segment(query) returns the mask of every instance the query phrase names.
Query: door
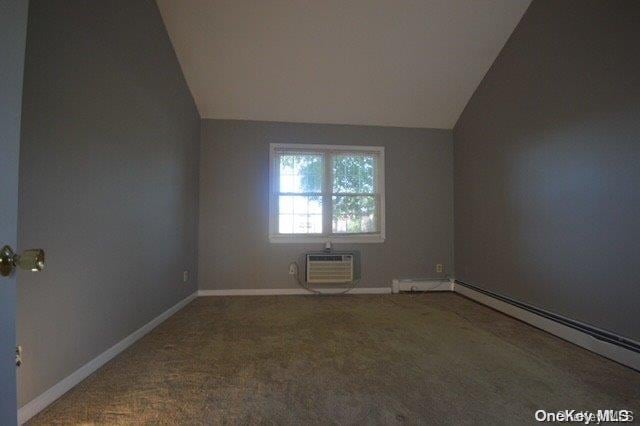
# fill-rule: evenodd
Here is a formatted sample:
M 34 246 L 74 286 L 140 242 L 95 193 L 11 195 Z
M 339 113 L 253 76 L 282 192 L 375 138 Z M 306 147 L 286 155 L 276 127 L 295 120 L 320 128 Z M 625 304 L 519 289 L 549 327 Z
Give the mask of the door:
M 15 248 L 17 240 L 18 198 L 18 175 L 22 89 L 26 34 L 28 0 L 0 0 L 0 246 L 9 245 Z M 16 273 L 6 277 L 0 276 L 0 425 L 8 425 L 17 424 L 15 345 Z

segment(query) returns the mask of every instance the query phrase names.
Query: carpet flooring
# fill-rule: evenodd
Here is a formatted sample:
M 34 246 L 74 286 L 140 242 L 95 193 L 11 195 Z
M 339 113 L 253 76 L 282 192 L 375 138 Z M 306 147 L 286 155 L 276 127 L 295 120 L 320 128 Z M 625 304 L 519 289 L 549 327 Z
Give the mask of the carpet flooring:
M 31 420 L 29 425 L 58 424 L 390 424 L 535 424 L 534 411 L 620 409 L 631 409 L 640 418 L 640 373 L 615 363 L 453 293 L 378 295 L 239 297 L 199 297 Z

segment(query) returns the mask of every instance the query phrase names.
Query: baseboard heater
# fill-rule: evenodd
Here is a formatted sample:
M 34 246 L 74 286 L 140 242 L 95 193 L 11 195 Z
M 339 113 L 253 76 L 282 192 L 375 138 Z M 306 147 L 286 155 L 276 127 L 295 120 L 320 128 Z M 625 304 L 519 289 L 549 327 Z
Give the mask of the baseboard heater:
M 640 353 L 640 344 L 631 340 L 615 334 L 588 325 L 544 310 L 492 292 L 483 289 L 474 285 L 463 282 L 459 280 L 455 280 L 455 284 L 466 287 L 477 292 L 481 293 L 496 299 L 545 318 L 551 320 L 589 335 L 599 340 L 618 346 L 636 353 Z

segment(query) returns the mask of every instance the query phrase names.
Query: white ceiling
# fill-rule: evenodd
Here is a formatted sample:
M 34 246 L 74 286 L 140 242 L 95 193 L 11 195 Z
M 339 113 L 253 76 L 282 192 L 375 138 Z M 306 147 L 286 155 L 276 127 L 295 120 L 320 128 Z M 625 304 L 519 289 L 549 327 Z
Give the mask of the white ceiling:
M 157 0 L 183 70 L 202 117 L 278 121 L 402 126 L 409 127 L 452 128 L 467 102 L 532 0 Z

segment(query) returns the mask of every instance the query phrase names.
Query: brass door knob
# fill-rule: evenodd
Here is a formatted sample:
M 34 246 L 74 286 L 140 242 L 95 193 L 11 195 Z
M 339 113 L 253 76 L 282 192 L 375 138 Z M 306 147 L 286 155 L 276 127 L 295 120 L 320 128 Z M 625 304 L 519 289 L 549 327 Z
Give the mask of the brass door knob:
M 10 246 L 6 245 L 0 251 L 0 276 L 8 276 L 18 267 L 22 269 L 37 272 L 42 271 L 45 267 L 45 254 L 43 249 L 32 249 L 26 250 L 20 255 L 15 253 Z

